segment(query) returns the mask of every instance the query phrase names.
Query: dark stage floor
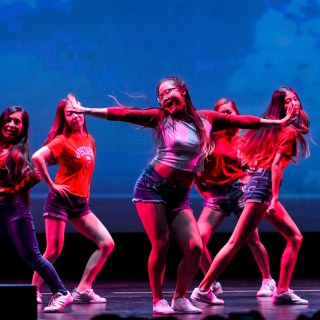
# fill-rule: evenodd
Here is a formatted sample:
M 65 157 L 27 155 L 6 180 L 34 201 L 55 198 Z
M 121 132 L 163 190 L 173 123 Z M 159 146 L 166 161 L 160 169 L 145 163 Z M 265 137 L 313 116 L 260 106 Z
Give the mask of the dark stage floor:
M 260 284 L 260 280 L 245 279 L 241 280 L 225 279 L 221 281 L 224 292 L 221 296 L 225 302 L 225 306 L 209 306 L 199 303 L 194 303 L 203 310 L 203 314 L 193 315 L 181 315 L 177 314 L 170 318 L 174 319 L 201 320 L 211 316 L 216 320 L 219 315 L 222 319 L 243 320 L 252 320 L 256 319 L 273 320 L 281 319 L 286 320 L 295 320 L 299 318 L 310 319 L 320 318 L 320 290 L 320 279 L 294 280 L 292 286 L 296 293 L 304 298 L 309 300 L 309 306 L 274 306 L 271 301 L 271 298 L 257 298 L 256 293 Z M 152 306 L 150 289 L 147 281 L 119 281 L 107 282 L 99 281 L 95 284 L 94 288 L 97 293 L 107 298 L 107 304 L 72 304 L 64 309 L 61 313 L 51 314 L 46 314 L 42 311 L 44 306 L 46 306 L 51 296 L 48 290 L 44 287 L 43 294 L 44 305 L 38 305 L 38 320 L 71 320 L 112 319 L 113 315 L 120 318 L 128 318 L 130 317 L 148 319 L 159 317 L 152 314 Z M 171 301 L 175 283 L 171 280 L 165 282 L 164 291 L 166 299 Z M 64 281 L 69 289 L 72 290 L 76 283 L 72 281 Z M 198 279 L 190 289 L 189 297 L 194 286 L 199 283 Z M 17 308 L 19 308 L 19 303 L 17 299 Z

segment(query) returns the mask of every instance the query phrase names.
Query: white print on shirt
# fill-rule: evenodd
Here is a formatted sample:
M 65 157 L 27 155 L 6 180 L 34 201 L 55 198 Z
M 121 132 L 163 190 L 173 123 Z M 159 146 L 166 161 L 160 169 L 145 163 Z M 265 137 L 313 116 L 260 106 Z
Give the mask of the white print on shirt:
M 93 151 L 90 147 L 86 146 L 82 146 L 80 147 L 75 150 L 76 156 L 79 160 L 82 156 L 84 156 L 88 155 L 94 157 L 94 155 Z

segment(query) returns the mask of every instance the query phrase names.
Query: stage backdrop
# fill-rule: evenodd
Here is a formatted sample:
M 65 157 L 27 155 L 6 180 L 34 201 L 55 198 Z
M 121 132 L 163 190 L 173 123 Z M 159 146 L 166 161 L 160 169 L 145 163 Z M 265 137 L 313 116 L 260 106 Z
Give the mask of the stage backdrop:
M 145 107 L 157 104 L 155 91 L 158 81 L 167 75 L 178 75 L 184 78 L 189 88 L 192 100 L 198 109 L 211 108 L 218 98 L 227 97 L 235 100 L 242 114 L 262 115 L 274 90 L 281 85 L 291 86 L 296 89 L 311 120 L 311 132 L 316 142 L 319 142 L 319 77 L 320 1 L 290 0 L 223 1 L 217 0 L 106 0 L 57 0 L 53 1 L 33 0 L 18 1 L 2 0 L 0 4 L 0 102 L 1 109 L 13 105 L 20 105 L 28 110 L 31 118 L 30 145 L 32 153 L 41 146 L 52 123 L 58 102 L 71 92 L 86 106 L 103 107 L 115 104 L 109 95 L 115 95 L 121 103 Z M 91 188 L 91 207 L 112 232 L 141 232 L 142 228 L 131 200 L 133 186 L 142 169 L 153 156 L 155 148 L 151 132 L 125 123 L 104 121 L 100 119 L 88 118 L 87 125 L 96 142 L 97 152 L 96 165 Z M 296 165 L 291 163 L 285 173 L 281 194 L 281 199 L 303 231 L 320 231 L 319 199 L 320 189 L 319 146 L 311 145 L 311 158 Z M 38 232 L 44 231 L 42 214 L 44 201 L 48 188 L 42 181 L 31 190 L 32 208 Z M 202 201 L 194 189 L 191 198 L 196 217 L 201 212 Z M 235 220 L 232 216 L 226 220 L 220 230 L 225 231 L 232 230 Z M 268 231 L 273 229 L 263 223 L 260 229 Z M 74 232 L 69 226 L 67 231 Z

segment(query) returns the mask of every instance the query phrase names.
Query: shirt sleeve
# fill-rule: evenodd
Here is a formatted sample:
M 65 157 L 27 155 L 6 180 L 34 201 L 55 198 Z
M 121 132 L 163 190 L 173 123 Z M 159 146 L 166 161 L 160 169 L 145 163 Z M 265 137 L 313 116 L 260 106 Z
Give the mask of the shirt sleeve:
M 60 135 L 56 137 L 46 145 L 50 150 L 55 158 L 56 158 L 62 153 L 64 145 L 64 140 L 63 136 Z
M 298 151 L 297 148 L 297 137 L 295 132 L 293 131 L 289 131 L 291 132 L 287 132 L 281 135 L 279 141 L 278 148 L 277 152 L 281 154 L 285 155 L 289 157 L 293 157 L 297 156 Z
M 233 128 L 252 129 L 256 129 L 260 128 L 260 118 L 255 116 L 247 115 L 232 115 L 221 113 L 215 111 L 209 110 L 201 110 L 200 112 L 212 125 L 212 131 L 214 132 L 228 129 Z

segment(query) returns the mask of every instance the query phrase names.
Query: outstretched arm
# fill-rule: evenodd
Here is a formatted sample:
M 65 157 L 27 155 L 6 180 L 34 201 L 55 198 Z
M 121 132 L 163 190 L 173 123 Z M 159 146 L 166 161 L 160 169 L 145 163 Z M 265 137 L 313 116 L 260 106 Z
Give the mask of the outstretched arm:
M 72 106 L 72 111 L 89 115 L 106 120 L 121 121 L 137 124 L 142 126 L 154 128 L 157 124 L 161 116 L 162 110 L 158 108 L 141 109 L 122 106 L 117 106 L 105 108 L 91 108 L 83 107 L 75 98 L 72 94 L 68 94 L 68 99 Z
M 281 119 L 267 119 L 249 115 L 232 115 L 220 113 L 212 110 L 200 110 L 199 113 L 203 116 L 213 125 L 212 130 L 215 131 L 225 130 L 231 128 L 256 129 L 263 128 L 278 127 L 282 127 L 287 126 L 294 121 L 296 116 L 295 110 L 292 106 L 292 108 L 288 108 L 287 113 L 285 117 Z

